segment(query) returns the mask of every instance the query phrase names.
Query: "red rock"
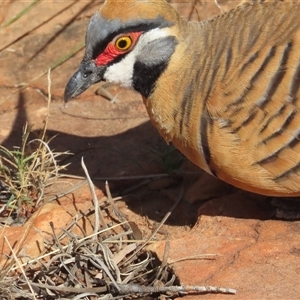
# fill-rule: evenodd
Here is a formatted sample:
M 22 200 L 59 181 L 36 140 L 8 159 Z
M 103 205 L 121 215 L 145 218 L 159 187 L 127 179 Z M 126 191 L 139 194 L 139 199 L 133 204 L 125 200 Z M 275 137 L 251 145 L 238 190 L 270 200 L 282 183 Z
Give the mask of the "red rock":
M 14 226 L 2 229 L 0 235 L 0 250 L 1 256 L 0 265 L 3 266 L 7 261 L 6 256 L 11 256 L 11 252 L 4 238 L 5 236 L 9 243 L 16 253 L 19 253 L 20 261 L 25 262 L 29 260 L 29 259 L 38 257 L 44 250 L 44 244 L 43 239 L 46 238 L 52 240 L 52 230 L 49 223 L 52 221 L 57 235 L 63 227 L 70 221 L 71 217 L 63 207 L 55 203 L 47 203 L 41 207 L 41 209 L 34 213 L 32 217 L 22 226 Z
M 263 221 L 252 219 L 239 219 L 216 216 L 201 216 L 197 224 L 190 233 L 180 239 L 170 241 L 169 262 L 181 260 L 172 264 L 176 274 L 183 285 L 208 285 L 226 287 L 237 289 L 237 296 L 207 294 L 203 295 L 186 296 L 185 299 L 226 299 L 230 297 L 234 299 L 299 299 L 300 288 L 298 284 L 300 265 L 300 222 L 268 221 Z M 148 247 L 157 253 L 161 260 L 163 256 L 165 243 L 161 242 Z M 204 259 L 192 260 L 194 256 L 208 254 L 217 254 L 215 258 L 211 260 Z

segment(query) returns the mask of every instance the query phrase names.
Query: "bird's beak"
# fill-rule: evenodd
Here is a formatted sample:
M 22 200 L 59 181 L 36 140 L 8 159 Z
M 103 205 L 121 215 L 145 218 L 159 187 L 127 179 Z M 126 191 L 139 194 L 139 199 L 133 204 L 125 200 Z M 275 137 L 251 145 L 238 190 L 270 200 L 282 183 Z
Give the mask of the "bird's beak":
M 87 62 L 83 60 L 79 68 L 73 75 L 68 82 L 65 89 L 64 96 L 64 101 L 67 102 L 73 98 L 77 97 L 92 85 L 102 80 L 103 80 L 103 76 L 106 69 L 105 65 L 97 67 L 93 61 Z

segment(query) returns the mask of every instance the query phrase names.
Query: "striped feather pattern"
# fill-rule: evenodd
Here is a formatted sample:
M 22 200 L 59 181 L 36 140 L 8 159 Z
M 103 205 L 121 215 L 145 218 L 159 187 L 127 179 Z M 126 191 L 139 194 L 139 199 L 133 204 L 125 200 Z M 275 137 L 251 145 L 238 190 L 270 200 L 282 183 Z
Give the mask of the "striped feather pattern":
M 196 164 L 222 179 L 238 187 L 258 193 L 269 195 L 300 196 L 300 40 L 300 3 L 276 1 L 265 3 L 259 1 L 252 4 L 245 4 L 226 14 L 209 21 L 198 23 L 186 23 L 170 28 L 170 34 L 176 35 L 180 42 L 173 57 L 180 58 L 171 60 L 168 68 L 161 77 L 153 95 L 145 101 L 150 117 L 166 140 L 171 141 L 189 158 Z

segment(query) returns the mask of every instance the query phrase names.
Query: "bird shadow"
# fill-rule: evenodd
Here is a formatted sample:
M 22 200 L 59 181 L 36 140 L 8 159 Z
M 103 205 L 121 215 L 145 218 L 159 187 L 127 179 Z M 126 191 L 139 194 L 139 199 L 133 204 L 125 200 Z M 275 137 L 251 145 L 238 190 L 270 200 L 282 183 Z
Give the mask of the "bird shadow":
M 70 151 L 75 154 L 63 158 L 62 163 L 71 163 L 65 173 L 78 176 L 85 176 L 80 162 L 83 157 L 91 178 L 103 178 L 92 182 L 99 188 L 104 191 L 105 178 L 133 175 L 140 175 L 141 179 L 121 180 L 110 182 L 112 193 L 121 194 L 129 188 L 144 181 L 143 175 L 156 174 L 163 172 L 157 156 L 149 148 L 164 150 L 166 144 L 149 121 L 119 134 L 108 136 L 83 137 L 47 129 L 47 137 L 52 139 L 50 148 L 58 152 Z M 239 193 L 238 189 L 232 189 L 237 192 L 229 193 L 220 199 L 208 199 L 202 202 L 190 203 L 182 200 L 167 222 L 167 224 L 192 226 L 197 221 L 198 213 L 213 216 L 225 216 L 235 218 L 246 218 L 268 219 L 270 214 L 266 198 L 249 193 Z M 127 207 L 136 213 L 146 215 L 149 219 L 159 222 L 173 204 L 179 189 L 175 184 L 162 189 L 152 190 L 146 185 L 124 197 Z M 28 123 L 28 118 L 25 106 L 25 95 L 20 91 L 16 116 L 10 133 L 1 145 L 9 149 L 20 144 L 24 124 Z M 197 174 L 191 178 L 183 176 L 178 182 L 184 183 L 185 188 L 197 180 Z M 35 136 L 39 134 L 40 130 L 31 132 Z M 201 185 L 198 192 L 201 193 Z

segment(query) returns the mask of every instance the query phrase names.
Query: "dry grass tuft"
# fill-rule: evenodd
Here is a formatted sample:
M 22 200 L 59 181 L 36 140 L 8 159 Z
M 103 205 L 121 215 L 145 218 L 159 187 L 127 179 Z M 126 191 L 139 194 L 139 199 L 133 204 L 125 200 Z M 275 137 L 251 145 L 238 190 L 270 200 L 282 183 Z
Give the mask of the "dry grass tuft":
M 108 183 L 106 186 L 107 196 L 99 200 L 93 199 L 98 202 L 95 209 L 82 213 L 78 213 L 73 217 L 73 221 L 69 224 L 58 234 L 53 231 L 51 239 L 45 237 L 44 241 L 46 252 L 43 256 L 33 259 L 22 265 L 15 254 L 13 253 L 14 262 L 10 269 L 0 281 L 0 293 L 4 299 L 117 299 L 134 299 L 139 296 L 151 299 L 171 299 L 187 293 L 225 293 L 234 294 L 236 290 L 216 287 L 179 286 L 179 281 L 167 263 L 168 247 L 166 247 L 165 261 L 160 263 L 154 253 L 145 250 L 145 246 L 153 241 L 156 233 L 168 216 L 166 216 L 157 229 L 150 237 L 144 240 L 137 240 L 135 236 L 136 228 L 132 228 L 132 224 L 116 207 L 114 203 L 117 198 L 111 198 Z M 86 223 L 92 216 L 94 220 L 94 233 L 90 235 L 79 225 L 79 220 L 83 219 Z M 93 190 L 93 185 L 89 180 L 89 176 L 86 171 L 91 191 Z
M 63 152 L 56 152 L 51 149 L 49 144 L 52 139 L 48 139 L 46 134 L 49 116 L 51 99 L 50 86 L 51 88 L 50 69 L 48 75 L 48 111 L 44 125 L 40 136 L 30 140 L 31 128 L 26 124 L 23 131 L 22 142 L 20 147 L 15 146 L 12 150 L 6 148 L 0 144 L 0 200 L 2 205 L 0 209 L 0 215 L 13 217 L 20 222 L 25 221 L 40 205 L 43 199 L 46 187 L 54 183 L 60 176 L 59 172 L 67 167 L 67 165 L 59 165 L 58 159 L 66 155 L 70 155 L 69 151 Z

